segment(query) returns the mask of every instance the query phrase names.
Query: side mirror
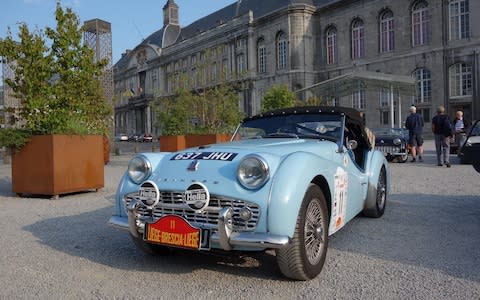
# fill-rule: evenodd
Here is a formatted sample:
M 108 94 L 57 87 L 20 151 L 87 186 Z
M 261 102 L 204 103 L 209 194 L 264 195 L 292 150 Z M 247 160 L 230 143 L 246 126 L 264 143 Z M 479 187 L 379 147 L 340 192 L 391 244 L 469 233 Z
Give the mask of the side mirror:
M 347 146 L 349 150 L 353 150 L 357 149 L 358 145 L 358 142 L 355 140 L 348 140 L 348 142 Z

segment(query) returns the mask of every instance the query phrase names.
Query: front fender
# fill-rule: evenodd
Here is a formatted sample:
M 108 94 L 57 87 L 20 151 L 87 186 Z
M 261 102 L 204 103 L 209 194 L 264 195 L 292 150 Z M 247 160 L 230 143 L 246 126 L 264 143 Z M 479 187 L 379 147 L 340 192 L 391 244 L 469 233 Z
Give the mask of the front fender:
M 273 234 L 293 236 L 295 229 L 299 212 L 306 190 L 315 177 L 319 176 L 323 176 L 326 180 L 329 186 L 333 187 L 333 179 L 337 165 L 333 162 L 310 153 L 302 152 L 296 152 L 287 156 L 281 163 L 272 181 L 268 210 L 267 223 L 269 232 Z M 330 193 L 334 192 L 330 187 Z M 326 198 L 332 198 L 330 195 Z

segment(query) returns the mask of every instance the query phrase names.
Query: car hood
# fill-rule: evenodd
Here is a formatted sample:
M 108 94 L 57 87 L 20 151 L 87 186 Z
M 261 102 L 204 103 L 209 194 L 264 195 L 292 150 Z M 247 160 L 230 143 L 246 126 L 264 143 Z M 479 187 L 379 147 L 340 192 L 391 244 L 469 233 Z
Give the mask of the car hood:
M 300 151 L 309 152 L 322 156 L 332 154 L 329 152 L 319 150 L 332 148 L 336 149 L 337 145 L 333 142 L 316 139 L 303 139 L 281 138 L 266 138 L 264 139 L 251 139 L 224 143 L 214 144 L 191 148 L 176 153 L 178 154 L 196 152 L 219 152 L 236 153 L 236 159 L 245 155 L 255 153 L 266 153 L 280 157 L 291 153 Z
M 163 157 L 154 168 L 150 179 L 159 185 L 160 190 L 184 190 L 193 182 L 202 182 L 215 192 L 234 195 L 246 191 L 236 182 L 236 173 L 239 162 L 246 156 L 252 154 L 261 156 L 268 165 L 271 178 L 273 176 L 284 158 L 295 152 L 308 152 L 326 159 L 331 160 L 338 146 L 334 142 L 309 139 L 298 139 L 271 138 L 267 139 L 256 139 L 237 141 L 191 148 L 179 152 L 169 153 L 163 153 Z

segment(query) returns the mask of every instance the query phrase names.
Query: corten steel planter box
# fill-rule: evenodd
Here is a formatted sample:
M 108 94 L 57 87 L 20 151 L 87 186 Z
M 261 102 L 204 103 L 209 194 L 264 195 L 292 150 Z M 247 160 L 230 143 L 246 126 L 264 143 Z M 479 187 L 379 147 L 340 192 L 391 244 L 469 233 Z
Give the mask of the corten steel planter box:
M 186 147 L 186 140 L 184 135 L 176 135 L 174 136 L 160 136 L 159 139 L 159 143 L 160 151 L 165 152 L 174 152 L 185 149 Z
M 103 156 L 105 166 L 110 160 L 110 142 L 108 137 L 104 136 L 103 137 Z
M 68 135 L 45 135 L 41 136 L 33 136 L 29 143 L 19 151 L 12 154 L 12 192 L 19 194 L 48 195 L 56 197 L 61 194 L 90 190 L 97 190 L 104 187 L 104 170 L 103 137 L 99 135 L 73 136 Z
M 192 135 L 165 136 L 160 136 L 159 140 L 160 142 L 160 151 L 165 152 L 174 152 L 182 150 L 186 148 L 194 147 L 204 145 L 226 142 L 230 140 L 230 135 L 226 134 L 196 134 Z
M 187 135 L 186 138 L 186 148 L 193 147 L 204 145 L 220 143 L 229 141 L 230 139 L 230 135 L 224 134 L 198 134 L 196 135 Z

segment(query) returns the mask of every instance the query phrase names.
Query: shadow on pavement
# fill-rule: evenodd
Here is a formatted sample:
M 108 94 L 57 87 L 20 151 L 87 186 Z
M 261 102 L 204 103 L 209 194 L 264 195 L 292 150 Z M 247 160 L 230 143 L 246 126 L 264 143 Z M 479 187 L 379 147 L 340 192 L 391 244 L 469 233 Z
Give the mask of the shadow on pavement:
M 407 194 L 395 194 L 390 196 L 384 217 L 377 219 L 371 219 L 363 217 L 358 217 L 353 220 L 331 238 L 329 246 L 338 250 L 362 254 L 370 257 L 437 270 L 455 277 L 480 282 L 480 196 L 450 196 Z
M 230 252 L 198 252 L 183 250 L 176 250 L 171 254 L 164 256 L 152 256 L 144 253 L 135 247 L 127 231 L 108 226 L 107 221 L 113 210 L 110 206 L 102 209 L 71 216 L 46 219 L 25 227 L 23 229 L 33 234 L 42 244 L 70 255 L 87 259 L 93 262 L 116 268 L 128 270 L 136 270 L 144 272 L 159 272 L 175 274 L 186 273 L 191 273 L 198 269 L 207 269 L 232 274 L 238 276 L 265 278 L 283 279 L 277 266 L 274 254 L 267 252 L 248 253 Z

